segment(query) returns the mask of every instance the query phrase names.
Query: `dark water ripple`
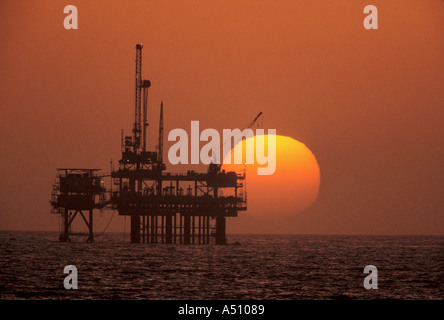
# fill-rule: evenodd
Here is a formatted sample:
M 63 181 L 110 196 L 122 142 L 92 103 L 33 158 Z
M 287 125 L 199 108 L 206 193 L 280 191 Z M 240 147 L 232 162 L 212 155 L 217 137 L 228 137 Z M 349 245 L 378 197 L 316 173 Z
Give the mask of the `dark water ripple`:
M 304 236 L 282 235 L 233 235 L 228 238 L 231 243 L 240 242 L 241 246 L 189 245 L 162 245 L 132 244 L 124 242 L 122 234 L 106 234 L 93 244 L 79 242 L 61 243 L 57 241 L 57 234 L 40 232 L 0 232 L 0 299 L 277 299 L 281 300 L 296 299 L 444 299 L 444 237 L 408 236 Z M 63 286 L 63 268 L 71 264 L 77 266 L 79 273 L 79 290 L 65 290 Z M 367 290 L 363 288 L 364 267 L 370 264 L 377 266 L 379 274 L 379 290 Z

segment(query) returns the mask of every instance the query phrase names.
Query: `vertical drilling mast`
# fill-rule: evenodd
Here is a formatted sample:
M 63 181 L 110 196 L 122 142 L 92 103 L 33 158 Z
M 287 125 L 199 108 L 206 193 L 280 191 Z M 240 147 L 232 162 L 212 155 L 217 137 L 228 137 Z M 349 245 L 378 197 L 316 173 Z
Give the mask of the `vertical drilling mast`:
M 133 131 L 133 151 L 135 152 L 139 151 L 141 143 L 142 126 L 141 123 L 141 96 L 142 80 L 141 76 L 142 70 L 142 52 L 143 44 L 136 44 L 136 58 L 135 81 L 135 119 Z

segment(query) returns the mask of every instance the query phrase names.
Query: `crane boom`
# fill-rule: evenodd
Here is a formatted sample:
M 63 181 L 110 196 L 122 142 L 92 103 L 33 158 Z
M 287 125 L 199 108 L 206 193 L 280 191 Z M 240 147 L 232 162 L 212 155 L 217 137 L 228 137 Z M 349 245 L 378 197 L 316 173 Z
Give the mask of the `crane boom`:
M 259 112 L 257 116 L 254 118 L 252 122 L 251 122 L 237 134 L 234 136 L 232 137 L 237 137 L 238 135 L 243 133 L 246 129 L 251 129 L 257 121 L 262 115 L 264 113 L 260 112 Z M 212 150 L 213 158 L 213 164 L 215 164 L 217 159 L 216 158 L 216 154 L 214 149 Z M 231 140 L 223 142 L 222 147 L 223 150 L 225 146 L 228 142 L 229 143 L 231 144 Z M 217 166 L 217 170 L 220 170 L 220 165 Z M 223 159 L 225 159 L 226 154 L 223 154 Z
M 253 126 L 256 122 L 262 115 L 264 113 L 260 112 L 249 125 L 245 129 L 253 127 Z

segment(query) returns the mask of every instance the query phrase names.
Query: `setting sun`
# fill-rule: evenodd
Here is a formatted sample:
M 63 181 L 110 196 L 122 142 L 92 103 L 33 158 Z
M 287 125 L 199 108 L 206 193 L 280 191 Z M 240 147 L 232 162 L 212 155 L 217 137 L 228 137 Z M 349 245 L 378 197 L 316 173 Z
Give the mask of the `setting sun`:
M 257 167 L 264 167 L 258 163 L 255 156 L 254 163 L 245 165 L 227 164 L 227 159 L 232 159 L 234 153 L 237 148 L 242 148 L 244 163 L 246 158 L 246 151 L 247 139 L 239 142 L 225 158 L 222 166 L 222 170 L 233 171 L 240 173 L 245 169 L 247 178 L 247 198 L 249 210 L 252 213 L 259 216 L 288 215 L 296 214 L 310 207 L 314 202 L 318 196 L 320 181 L 320 171 L 315 157 L 311 151 L 302 143 L 292 138 L 284 136 L 276 135 L 276 169 L 273 175 L 258 175 Z M 273 148 L 268 148 L 268 139 L 266 135 L 265 142 L 265 150 L 269 150 Z M 252 137 L 255 141 L 254 145 L 256 145 L 256 137 Z

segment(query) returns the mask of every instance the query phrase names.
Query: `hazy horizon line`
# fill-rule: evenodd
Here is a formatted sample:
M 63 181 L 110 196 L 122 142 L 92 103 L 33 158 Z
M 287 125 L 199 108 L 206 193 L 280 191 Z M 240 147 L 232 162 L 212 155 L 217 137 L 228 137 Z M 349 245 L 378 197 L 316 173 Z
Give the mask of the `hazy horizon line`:
M 360 234 L 356 233 L 227 233 L 227 236 L 232 235 L 296 235 L 305 236 L 303 235 L 310 236 L 345 236 L 439 236 L 444 237 L 444 233 L 442 234 L 390 234 L 382 233 L 378 234 L 372 233 L 367 233 L 369 234 L 363 233 Z M 58 230 L 8 230 L 0 229 L 0 232 L 45 232 L 52 233 L 61 232 Z M 130 232 L 112 231 L 102 233 L 97 231 L 97 235 L 100 234 L 100 236 L 104 234 L 130 234 Z

